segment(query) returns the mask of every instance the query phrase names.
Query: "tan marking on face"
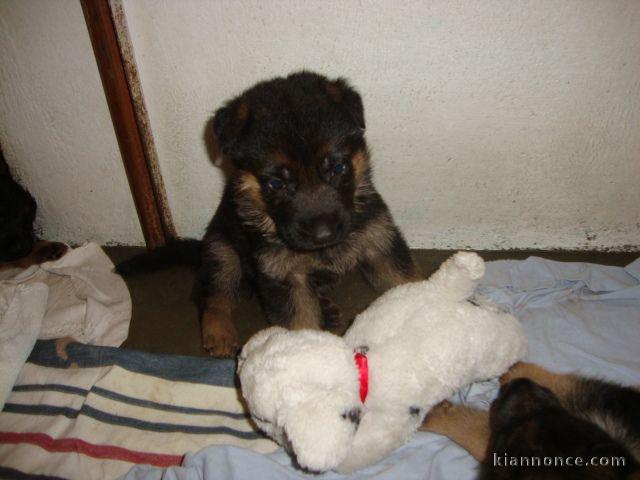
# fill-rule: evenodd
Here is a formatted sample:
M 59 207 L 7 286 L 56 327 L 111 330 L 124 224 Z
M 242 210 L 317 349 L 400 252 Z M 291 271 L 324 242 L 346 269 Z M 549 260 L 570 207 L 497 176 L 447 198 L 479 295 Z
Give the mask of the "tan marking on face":
M 280 166 L 290 168 L 294 165 L 294 163 L 289 156 L 280 150 L 276 150 L 273 154 L 273 164 Z
M 276 228 L 272 218 L 268 215 L 262 194 L 260 184 L 257 178 L 252 174 L 248 172 L 243 172 L 238 178 L 236 185 L 236 195 L 235 197 L 238 208 L 237 212 L 242 219 L 245 225 L 255 227 L 268 237 L 276 234 Z
M 331 98 L 337 103 L 341 103 L 343 99 L 343 94 L 342 90 L 339 85 L 335 82 L 325 82 L 325 89 Z
M 237 190 L 240 193 L 250 198 L 256 206 L 264 210 L 265 206 L 261 191 L 261 187 L 259 181 L 253 174 L 246 172 L 241 174 Z
M 335 145 L 334 141 L 325 141 L 319 145 L 315 152 L 315 156 L 319 158 L 323 158 L 328 155 L 334 150 L 335 146 Z
M 369 161 L 368 156 L 364 150 L 358 150 L 352 157 L 352 165 L 354 176 L 354 182 L 357 187 L 364 179 L 368 169 L 369 165 Z
M 236 112 L 236 118 L 238 122 L 242 123 L 246 121 L 249 115 L 250 108 L 248 103 L 246 100 L 242 100 L 238 106 Z

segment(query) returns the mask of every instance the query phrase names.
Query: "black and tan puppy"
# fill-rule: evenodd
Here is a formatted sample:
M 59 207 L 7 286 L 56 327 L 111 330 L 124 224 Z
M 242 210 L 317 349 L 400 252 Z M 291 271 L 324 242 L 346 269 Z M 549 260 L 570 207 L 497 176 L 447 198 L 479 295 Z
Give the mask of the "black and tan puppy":
M 417 278 L 416 270 L 407 245 L 373 184 L 366 141 L 363 105 L 360 95 L 343 79 L 331 80 L 315 73 L 301 72 L 282 78 L 277 78 L 257 84 L 230 101 L 216 112 L 213 125 L 218 147 L 233 166 L 222 199 L 203 240 L 200 280 L 202 338 L 204 346 L 213 356 L 232 356 L 239 345 L 233 318 L 234 306 L 243 287 L 255 287 L 269 321 L 292 328 L 320 328 L 335 321 L 338 314 L 336 306 L 323 295 L 323 287 L 351 269 L 360 267 L 373 284 L 382 290 Z
M 67 250 L 66 245 L 60 243 L 43 241 L 37 241 L 33 226 L 37 208 L 36 202 L 29 192 L 13 179 L 1 151 L 0 154 L 0 269 L 15 268 L 26 268 L 32 265 L 60 258 Z
M 468 450 L 481 464 L 480 479 L 611 479 L 640 478 L 640 391 L 602 381 L 575 376 L 554 374 L 534 365 L 521 363 L 515 366 L 501 379 L 502 387 L 489 412 L 444 403 L 429 413 L 421 429 L 446 435 Z

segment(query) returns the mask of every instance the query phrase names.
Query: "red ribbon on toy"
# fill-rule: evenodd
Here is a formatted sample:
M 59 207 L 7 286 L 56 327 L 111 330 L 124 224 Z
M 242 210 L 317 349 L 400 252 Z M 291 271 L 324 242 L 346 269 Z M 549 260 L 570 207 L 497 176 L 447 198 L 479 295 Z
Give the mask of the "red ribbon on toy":
M 354 356 L 355 362 L 359 372 L 360 394 L 361 403 L 365 403 L 368 391 L 368 361 L 367 356 L 360 352 L 356 351 Z

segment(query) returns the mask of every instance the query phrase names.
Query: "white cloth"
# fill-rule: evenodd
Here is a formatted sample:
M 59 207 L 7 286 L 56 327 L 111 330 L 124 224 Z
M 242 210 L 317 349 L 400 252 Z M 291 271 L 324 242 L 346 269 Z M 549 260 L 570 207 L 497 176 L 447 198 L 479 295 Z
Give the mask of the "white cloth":
M 2 288 L 6 286 L 31 285 L 38 283 L 48 286 L 49 293 L 46 311 L 38 338 L 43 339 L 71 337 L 82 343 L 118 347 L 127 339 L 132 307 L 130 295 L 124 280 L 113 271 L 114 264 L 96 243 L 88 243 L 80 247 L 69 251 L 61 258 L 55 261 L 32 266 L 22 271 L 5 273 L 1 282 Z
M 0 411 L 4 406 L 5 402 L 11 391 L 22 366 L 32 350 L 40 331 L 47 304 L 48 286 L 38 282 L 27 285 L 11 285 L 0 281 Z

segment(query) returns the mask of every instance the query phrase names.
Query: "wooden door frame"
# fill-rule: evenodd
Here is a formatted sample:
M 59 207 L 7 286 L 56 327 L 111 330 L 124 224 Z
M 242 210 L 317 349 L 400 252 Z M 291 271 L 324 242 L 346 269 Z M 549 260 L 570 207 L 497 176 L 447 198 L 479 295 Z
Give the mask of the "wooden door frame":
M 147 248 L 152 249 L 165 244 L 176 237 L 163 183 L 158 164 L 157 155 L 141 88 L 121 0 L 80 0 L 116 135 L 125 169 Z

